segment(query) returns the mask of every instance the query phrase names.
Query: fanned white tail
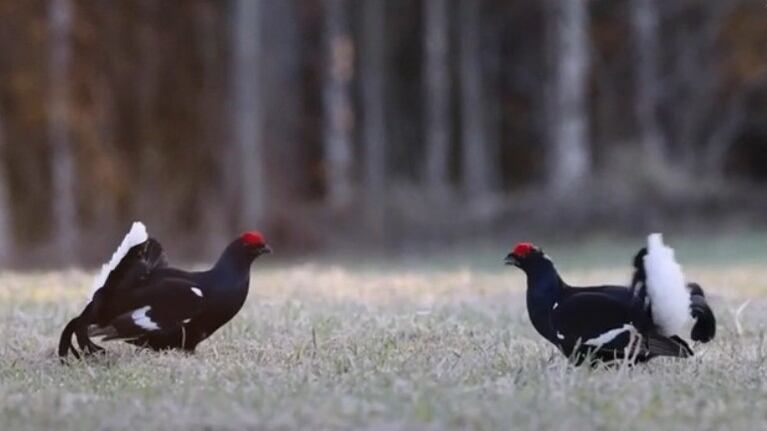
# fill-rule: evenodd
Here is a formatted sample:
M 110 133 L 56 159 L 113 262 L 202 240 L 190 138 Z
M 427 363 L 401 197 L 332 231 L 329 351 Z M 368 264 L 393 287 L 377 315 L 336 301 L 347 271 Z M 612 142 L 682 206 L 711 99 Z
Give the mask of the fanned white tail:
M 140 222 L 134 222 L 130 229 L 117 249 L 113 254 L 109 262 L 102 265 L 101 270 L 94 280 L 90 293 L 89 300 L 91 300 L 96 292 L 103 286 L 112 270 L 114 270 L 132 247 L 147 241 L 148 237 L 147 231 L 145 225 Z
M 644 259 L 648 295 L 651 303 L 653 320 L 658 327 L 662 335 L 670 336 L 683 334 L 687 325 L 691 322 L 690 307 L 691 301 L 681 266 L 675 261 L 674 250 L 663 243 L 662 233 L 655 233 L 648 236 L 647 254 Z

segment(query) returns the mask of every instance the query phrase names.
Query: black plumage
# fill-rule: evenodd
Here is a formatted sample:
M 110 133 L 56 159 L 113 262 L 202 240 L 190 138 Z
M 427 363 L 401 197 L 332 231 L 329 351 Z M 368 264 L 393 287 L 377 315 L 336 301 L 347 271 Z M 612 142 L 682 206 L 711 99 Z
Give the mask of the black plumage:
M 677 334 L 667 334 L 653 318 L 652 308 L 653 304 L 652 297 L 648 294 L 644 260 L 645 250 L 640 250 L 635 259 L 635 270 L 631 286 L 617 286 L 571 287 L 561 279 L 552 261 L 538 248 L 528 243 L 520 243 L 506 258 L 506 263 L 520 268 L 527 274 L 527 305 L 530 318 L 537 332 L 560 349 L 562 353 L 578 364 L 585 362 L 607 362 L 627 358 L 641 363 L 658 356 L 687 357 L 693 355 L 692 348 Z M 708 341 L 714 337 L 715 320 L 699 286 L 690 289 L 690 317 L 696 319 L 692 335 L 693 340 Z
M 126 237 L 121 248 L 130 246 L 125 256 L 118 256 L 117 266 L 106 268 L 109 272 L 103 285 L 97 286 L 92 298 L 81 314 L 67 324 L 61 335 L 58 352 L 62 359 L 70 353 L 79 358 L 80 354 L 71 342 L 73 334 L 83 354 L 91 354 L 104 349 L 92 341 L 90 337 L 103 337 L 103 341 L 122 340 L 132 344 L 157 350 L 174 348 L 192 352 L 196 346 L 235 316 L 241 308 L 248 294 L 250 267 L 255 258 L 271 251 L 260 233 L 247 232 L 230 243 L 214 266 L 208 271 L 190 272 L 168 267 L 160 243 L 146 236 L 144 228 L 140 225 L 145 239 L 137 244 L 127 243 L 134 230 Z
M 702 288 L 696 283 L 689 283 L 688 287 L 691 293 L 691 312 L 695 322 L 691 332 L 691 340 L 705 343 L 710 341 L 715 337 L 716 331 L 716 319 L 712 310 L 709 306 Z

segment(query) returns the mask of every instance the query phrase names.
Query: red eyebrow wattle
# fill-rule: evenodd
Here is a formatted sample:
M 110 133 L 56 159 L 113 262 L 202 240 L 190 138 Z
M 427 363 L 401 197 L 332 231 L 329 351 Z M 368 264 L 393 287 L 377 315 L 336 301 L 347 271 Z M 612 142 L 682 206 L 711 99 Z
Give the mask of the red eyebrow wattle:
M 531 243 L 527 242 L 523 242 L 516 245 L 513 250 L 512 253 L 519 256 L 524 256 L 534 249 L 534 245 Z
M 263 236 L 260 232 L 256 231 L 249 231 L 242 234 L 241 239 L 247 244 L 257 245 L 266 244 Z

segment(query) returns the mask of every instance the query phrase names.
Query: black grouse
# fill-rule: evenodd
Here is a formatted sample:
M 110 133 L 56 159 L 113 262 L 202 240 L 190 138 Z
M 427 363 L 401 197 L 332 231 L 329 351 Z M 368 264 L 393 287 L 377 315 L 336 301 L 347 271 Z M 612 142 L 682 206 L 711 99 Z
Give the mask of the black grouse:
M 634 259 L 635 273 L 630 287 L 617 286 L 571 287 L 562 280 L 549 257 L 540 249 L 529 243 L 520 243 L 506 256 L 505 263 L 521 268 L 527 274 L 527 307 L 530 318 L 536 330 L 577 364 L 607 362 L 624 359 L 643 363 L 659 355 L 683 358 L 693 356 L 693 351 L 681 336 L 687 332 L 694 341 L 707 342 L 714 338 L 716 325 L 715 318 L 699 285 L 693 283 L 685 284 L 681 267 L 675 262 L 673 250 L 664 245 L 660 233 L 648 236 L 648 247 L 641 250 Z
M 75 357 L 81 358 L 71 339 L 74 334 L 81 351 L 86 355 L 105 350 L 92 341 L 90 337 L 102 337 L 103 341 L 122 340 L 132 344 L 157 350 L 173 348 L 193 352 L 197 345 L 234 317 L 245 302 L 249 288 L 250 266 L 255 258 L 271 251 L 260 232 L 246 232 L 229 244 L 211 270 L 200 272 L 190 272 L 168 267 L 160 242 L 148 236 L 144 225 L 136 221 L 108 263 L 103 266 L 93 285 L 91 299 L 81 314 L 66 325 L 60 339 L 58 353 L 63 359 L 70 351 Z

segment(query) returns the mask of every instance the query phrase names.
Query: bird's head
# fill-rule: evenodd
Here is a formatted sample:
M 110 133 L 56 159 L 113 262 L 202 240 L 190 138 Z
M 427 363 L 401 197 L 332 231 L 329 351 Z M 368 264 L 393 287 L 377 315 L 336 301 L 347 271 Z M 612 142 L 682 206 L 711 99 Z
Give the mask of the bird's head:
M 540 259 L 545 258 L 545 255 L 541 249 L 533 244 L 528 242 L 522 242 L 517 244 L 507 256 L 504 261 L 505 265 L 512 265 L 524 269 L 530 264 Z
M 267 244 L 262 234 L 257 231 L 249 231 L 242 234 L 238 240 L 247 253 L 255 257 L 257 257 L 263 254 L 268 254 L 272 252 L 272 250 Z

